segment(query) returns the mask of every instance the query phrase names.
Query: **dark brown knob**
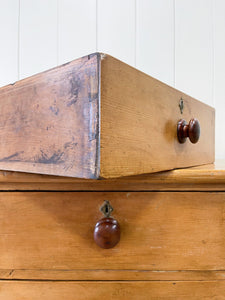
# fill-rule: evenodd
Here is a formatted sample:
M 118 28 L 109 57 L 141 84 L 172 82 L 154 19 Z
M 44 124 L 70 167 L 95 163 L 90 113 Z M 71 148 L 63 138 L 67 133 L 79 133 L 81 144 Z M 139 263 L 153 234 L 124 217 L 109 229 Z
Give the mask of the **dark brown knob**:
M 193 118 L 193 119 L 190 120 L 189 124 L 183 119 L 180 120 L 177 125 L 177 136 L 180 143 L 184 143 L 186 140 L 188 136 L 192 144 L 193 143 L 197 143 L 200 137 L 200 124 L 198 120 Z
M 94 233 L 94 239 L 96 243 L 99 247 L 107 249 L 112 248 L 119 242 L 120 238 L 120 228 L 119 223 L 115 219 L 110 217 L 106 217 L 98 221 L 95 226 Z

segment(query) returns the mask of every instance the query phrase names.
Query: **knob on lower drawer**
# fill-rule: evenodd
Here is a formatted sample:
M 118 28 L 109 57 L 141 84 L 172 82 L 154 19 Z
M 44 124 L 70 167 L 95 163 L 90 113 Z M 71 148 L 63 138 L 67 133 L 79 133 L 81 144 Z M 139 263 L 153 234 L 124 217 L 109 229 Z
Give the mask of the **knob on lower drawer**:
M 97 245 L 101 247 L 107 249 L 112 248 L 119 242 L 120 238 L 120 227 L 118 221 L 112 218 L 104 218 L 100 220 L 99 220 L 96 224 L 94 232 L 94 239 Z
M 177 125 L 177 134 L 178 140 L 180 143 L 184 143 L 186 140 L 188 136 L 192 144 L 193 143 L 197 143 L 200 137 L 200 124 L 198 120 L 193 118 L 189 121 L 189 125 L 184 119 L 179 120 L 179 121 Z
M 106 200 L 104 204 L 101 208 L 101 210 L 103 213 L 105 217 L 98 221 L 95 226 L 94 233 L 94 240 L 99 247 L 106 249 L 113 248 L 119 242 L 120 238 L 120 226 L 117 220 L 111 217 L 110 216 L 110 215 L 113 210 L 112 206 L 110 205 L 109 201 Z

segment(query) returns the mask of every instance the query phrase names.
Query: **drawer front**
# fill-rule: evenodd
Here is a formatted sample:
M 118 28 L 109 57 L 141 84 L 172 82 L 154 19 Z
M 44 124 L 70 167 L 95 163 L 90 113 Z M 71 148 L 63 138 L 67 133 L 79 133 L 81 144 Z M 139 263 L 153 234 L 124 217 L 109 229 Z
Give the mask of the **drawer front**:
M 0 197 L 0 269 L 65 270 L 225 270 L 225 225 L 224 221 L 225 203 L 225 193 L 182 192 L 68 192 L 1 192 Z M 121 228 L 121 236 L 120 241 L 113 249 L 103 249 L 96 245 L 93 239 L 93 232 L 96 222 L 103 217 L 99 210 L 104 200 L 109 200 L 114 209 L 112 216 L 118 220 Z
M 171 87 L 107 55 L 101 60 L 101 95 L 100 146 L 101 150 L 100 157 L 100 176 L 104 178 L 117 177 L 155 172 L 172 169 L 204 164 L 213 162 L 215 158 L 215 113 L 214 109 Z M 178 143 L 177 132 L 177 124 L 180 119 L 184 119 L 188 125 L 191 118 L 196 118 L 200 122 L 201 134 L 199 141 L 195 144 L 191 143 L 189 138 L 182 144 Z M 183 99 L 183 109 L 182 114 L 179 106 L 182 106 L 180 100 Z M 191 126 L 189 126 L 188 135 L 191 136 Z
M 26 281 L 0 282 L 0 298 L 6 300 L 16 300 L 20 299 L 27 300 L 54 300 L 75 300 L 85 300 L 90 299 L 95 300 L 104 299 L 129 300 L 170 299 L 224 299 L 225 280 L 220 281 L 211 281 L 206 282 L 202 281 L 192 282 L 178 282 L 174 281 L 170 282 L 161 281 L 151 282 L 146 281 L 138 282 L 130 281 L 132 282 L 48 282 L 28 282 Z

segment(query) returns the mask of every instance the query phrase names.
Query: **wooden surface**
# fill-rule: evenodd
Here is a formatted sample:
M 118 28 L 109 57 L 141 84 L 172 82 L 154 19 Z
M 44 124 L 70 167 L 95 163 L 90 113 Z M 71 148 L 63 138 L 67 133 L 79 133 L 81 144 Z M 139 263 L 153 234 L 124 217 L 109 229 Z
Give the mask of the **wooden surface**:
M 101 69 L 98 69 L 100 54 L 95 54 L 6 87 L 0 90 L 0 97 L 3 101 L 0 125 L 0 168 L 31 172 L 81 177 L 81 179 L 4 171 L 0 171 L 0 299 L 8 300 L 63 299 L 214 299 L 225 299 L 225 254 L 225 229 L 224 225 L 225 199 L 225 163 L 137 176 L 97 180 L 84 178 L 115 177 L 156 171 L 214 161 L 214 110 L 108 56 L 101 55 Z M 103 217 L 99 210 L 104 200 L 109 200 L 114 209 L 112 216 L 119 221 L 121 232 L 120 242 L 113 249 L 102 249 L 95 244 L 93 234 L 96 222 Z M 185 106 L 183 117 L 188 121 L 193 117 L 200 119 L 202 134 L 199 143 L 193 145 L 188 141 L 183 145 L 179 145 L 176 138 L 176 123 L 180 116 L 178 105 L 182 95 Z M 101 96 L 98 90 L 101 85 Z
M 189 282 L 181 281 L 157 281 L 153 282 L 145 281 L 134 282 L 134 281 L 90 282 L 42 282 L 38 281 L 34 282 L 22 281 L 0 281 L 0 293 L 3 300 L 16 300 L 20 299 L 27 300 L 37 300 L 41 299 L 46 300 L 96 300 L 103 299 L 128 300 L 171 299 L 219 299 L 225 299 L 225 280 L 221 281 L 206 281 L 208 282 L 196 281 Z
M 0 190 L 36 190 L 69 191 L 118 191 L 163 191 L 168 190 L 197 191 L 225 191 L 225 160 L 219 160 L 214 164 L 206 165 L 190 168 L 180 169 L 164 172 L 136 176 L 124 177 L 116 179 L 91 180 L 64 177 L 40 175 L 24 173 L 0 171 Z
M 36 173 L 89 178 L 94 178 L 98 177 L 99 165 L 98 167 L 99 159 L 98 142 L 99 136 L 98 124 L 99 88 L 99 71 L 98 67 L 99 61 L 99 54 L 94 54 L 74 61 L 51 70 L 31 77 L 7 86 L 0 89 L 0 169 L 7 170 L 32 172 Z
M 214 162 L 214 143 L 215 121 L 215 112 L 213 108 L 200 102 L 181 92 L 109 56 L 103 54 L 101 61 L 101 151 L 100 176 L 107 178 L 148 173 Z M 188 141 L 184 144 L 179 144 L 177 137 L 177 123 L 181 118 L 189 122 L 193 117 L 199 120 L 201 128 L 201 137 L 197 144 L 193 145 Z M 179 103 L 182 96 L 184 103 L 183 115 L 180 112 Z
M 138 270 L 167 271 L 190 270 L 225 270 L 224 238 L 225 232 L 224 222 L 225 200 L 225 193 L 185 192 L 111 192 L 47 192 L 11 192 L 5 193 L 1 192 L 0 200 L 0 269 L 46 270 Z M 110 201 L 114 211 L 112 216 L 118 220 L 121 230 L 120 243 L 111 249 L 101 249 L 94 243 L 93 232 L 96 223 L 102 216 L 99 209 L 105 199 Z
M 68 176 L 82 178 L 111 178 L 142 174 L 214 162 L 215 112 L 213 108 L 196 100 L 108 55 L 96 53 L 7 86 L 0 89 L 0 143 L 0 169 L 53 175 Z M 197 144 L 193 145 L 188 140 L 184 145 L 179 144 L 177 137 L 177 122 L 182 118 L 188 121 L 193 118 L 199 119 L 201 130 L 201 137 Z M 184 103 L 183 115 L 180 111 L 179 103 L 182 96 Z
M 82 192 L 69 192 L 17 191 L 0 192 L 0 299 L 9 300 L 63 299 L 67 300 L 114 299 L 225 299 L 225 266 L 224 243 L 225 229 L 224 225 L 225 199 L 225 192 L 219 192 L 219 188 L 225 190 L 225 162 L 217 164 L 147 175 L 105 180 L 89 180 L 9 172 L 0 172 L 0 183 L 2 187 L 12 184 L 16 189 L 28 187 L 33 189 L 45 186 L 49 190 L 55 186 L 64 189 L 69 186 Z M 104 200 L 109 200 L 114 209 L 112 216 L 119 221 L 121 229 L 120 243 L 111 249 L 101 249 L 94 243 L 93 234 L 95 224 L 102 216 L 99 210 Z M 176 191 L 161 192 L 164 186 L 171 188 L 177 186 Z M 100 192 L 87 192 L 87 188 L 104 189 Z M 141 187 L 149 189 L 148 193 L 141 191 Z M 178 191 L 179 186 L 189 191 Z M 197 188 L 197 192 L 190 191 L 191 187 Z M 159 190 L 155 192 L 150 191 L 158 186 Z M 116 191 L 116 187 L 125 190 L 122 192 Z M 213 187 L 215 192 L 205 192 Z M 138 190 L 132 193 L 131 188 Z
M 163 281 L 161 280 L 170 281 L 174 280 L 179 281 L 207 281 L 224 280 L 225 276 L 225 271 L 217 270 L 170 270 L 129 270 L 125 270 L 121 269 L 117 270 L 105 270 L 97 269 L 77 270 L 59 269 L 55 270 L 45 269 L 0 269 L 0 280 L 45 280 L 59 281 L 63 280 L 68 281 L 76 280 L 91 281 L 101 281 L 132 280 L 136 281 L 143 280 L 152 281 L 156 280 Z

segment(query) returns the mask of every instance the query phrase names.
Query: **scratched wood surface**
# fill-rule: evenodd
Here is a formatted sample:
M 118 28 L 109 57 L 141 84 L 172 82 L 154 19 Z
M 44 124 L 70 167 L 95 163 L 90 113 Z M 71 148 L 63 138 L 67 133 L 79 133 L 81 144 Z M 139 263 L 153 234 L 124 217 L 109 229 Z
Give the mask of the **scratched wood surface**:
M 216 299 L 220 300 L 225 298 L 224 289 L 225 291 L 225 280 L 221 280 L 219 281 L 151 281 L 141 281 L 137 282 L 133 281 L 112 281 L 106 282 L 98 281 L 86 282 L 82 281 L 76 282 L 67 282 L 63 281 L 59 282 L 48 282 L 36 281 L 32 282 L 26 281 L 0 281 L 0 291 L 2 299 L 7 300 L 37 300 L 41 299 L 46 300 L 96 300 L 102 299 L 117 300 L 125 300 L 174 299 L 193 299 L 197 300 L 202 299 Z
M 98 166 L 99 160 L 98 141 L 99 137 L 98 122 L 99 92 L 98 94 L 99 82 L 99 54 L 94 54 L 74 61 L 51 70 L 28 78 L 7 86 L 0 89 L 0 169 L 77 177 L 94 178 L 98 177 Z
M 0 192 L 0 269 L 73 270 L 157 270 L 165 271 L 172 270 L 225 270 L 225 239 L 224 215 L 225 209 L 225 193 L 216 192 L 212 193 L 203 192 L 69 192 Z M 118 245 L 111 249 L 101 249 L 93 241 L 93 231 L 96 223 L 102 216 L 99 209 L 104 200 L 109 200 L 114 209 L 113 215 L 121 225 L 121 239 Z
M 214 162 L 215 116 L 215 112 L 213 108 L 135 69 L 108 55 L 102 55 L 101 65 L 101 152 L 100 173 L 103 178 L 116 177 L 155 172 L 166 170 L 210 163 Z M 188 122 L 193 118 L 197 118 L 201 126 L 201 134 L 200 139 L 197 144 L 192 144 L 188 139 L 185 144 L 179 144 L 177 137 L 177 122 L 182 118 Z M 184 104 L 183 114 L 180 113 L 179 103 L 182 97 Z

